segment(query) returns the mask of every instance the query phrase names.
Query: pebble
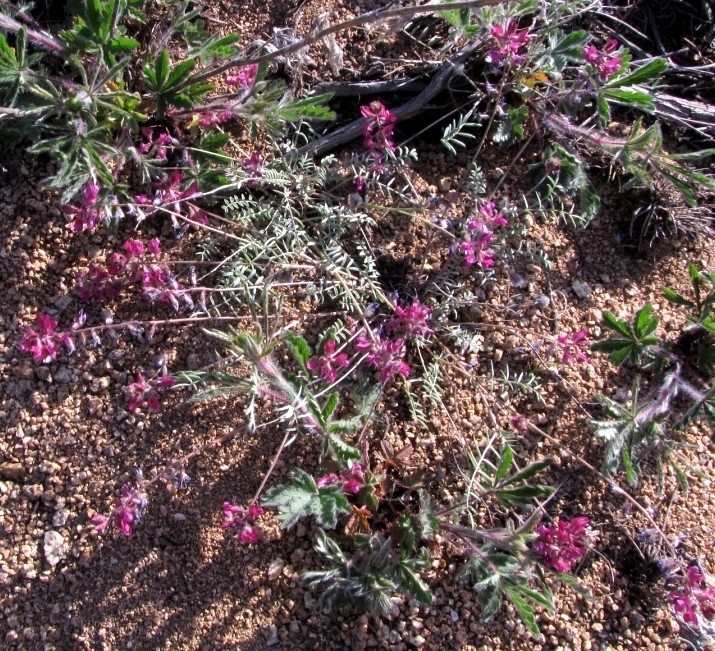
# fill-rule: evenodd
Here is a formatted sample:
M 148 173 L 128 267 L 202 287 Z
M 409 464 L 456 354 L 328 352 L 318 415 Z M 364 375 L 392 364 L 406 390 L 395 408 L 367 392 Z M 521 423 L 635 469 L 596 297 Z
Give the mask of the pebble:
M 65 541 L 63 537 L 58 531 L 51 530 L 44 533 L 43 543 L 43 547 L 46 559 L 49 565 L 53 567 L 58 564 L 65 554 Z
M 572 288 L 574 292 L 579 299 L 582 299 L 586 298 L 590 295 L 592 290 L 588 284 L 582 281 L 574 280 L 572 284 Z
M 31 484 L 23 486 L 22 492 L 24 496 L 31 500 L 39 500 L 44 492 L 43 486 L 40 484 Z
M 19 463 L 8 462 L 0 464 L 0 477 L 8 480 L 17 481 L 22 481 L 26 475 L 25 467 Z
M 187 356 L 186 364 L 189 370 L 196 370 L 200 368 L 200 358 L 198 354 L 192 353 Z
M 449 178 L 445 177 L 439 180 L 439 188 L 441 192 L 448 192 L 451 188 L 451 181 Z
M 269 566 L 267 573 L 268 578 L 270 581 L 274 581 L 280 577 L 282 571 L 285 564 L 284 559 L 278 558 L 273 560 Z
M 66 509 L 62 509 L 55 512 L 52 519 L 52 525 L 56 527 L 61 527 L 65 525 L 70 515 L 70 511 Z
M 71 370 L 67 366 L 62 366 L 54 373 L 54 378 L 58 383 L 63 384 L 69 384 L 73 382 L 73 378 Z
M 18 379 L 27 380 L 31 380 L 35 379 L 35 369 L 31 366 L 19 366 L 14 369 L 14 374 Z

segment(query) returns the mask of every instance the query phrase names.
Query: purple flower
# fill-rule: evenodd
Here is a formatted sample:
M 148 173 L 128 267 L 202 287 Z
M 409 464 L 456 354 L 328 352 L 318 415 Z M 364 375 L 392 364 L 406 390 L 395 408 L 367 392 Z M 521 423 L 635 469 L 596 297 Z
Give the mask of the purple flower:
M 35 359 L 44 363 L 48 362 L 55 358 L 59 351 L 60 345 L 64 344 L 70 353 L 74 350 L 74 343 L 70 333 L 56 333 L 57 322 L 47 314 L 41 313 L 37 315 L 35 329 L 28 326 L 20 327 L 25 335 L 18 347 L 23 351 L 31 353 Z
M 249 187 L 258 179 L 262 178 L 262 157 L 260 153 L 256 151 L 248 158 L 243 160 L 242 165 L 243 169 L 251 178 L 248 183 Z
M 374 365 L 380 372 L 380 380 L 383 384 L 388 381 L 398 373 L 406 377 L 410 375 L 410 367 L 401 359 L 404 354 L 404 339 L 390 340 L 383 340 L 376 334 L 374 334 L 375 341 L 372 341 L 362 335 L 357 338 L 355 345 L 356 350 L 362 353 L 368 353 L 366 358 L 368 362 Z
M 145 495 L 139 491 L 124 483 L 121 493 L 121 498 L 117 499 L 115 503 L 115 510 L 113 515 L 115 524 L 124 535 L 129 536 L 132 534 L 132 526 L 136 523 L 140 521 L 142 512 L 146 508 L 147 502 Z
M 343 470 L 340 475 L 343 491 L 350 494 L 357 494 L 365 484 L 364 474 L 360 463 L 352 462 L 349 469 Z
M 491 36 L 497 41 L 498 49 L 489 50 L 488 55 L 493 67 L 500 66 L 505 63 L 521 64 L 525 58 L 518 53 L 530 40 L 528 29 L 518 30 L 516 21 L 512 20 L 508 23 L 506 28 L 500 24 L 493 25 L 490 31 Z
M 582 350 L 587 348 L 588 331 L 585 328 L 569 335 L 562 334 L 557 337 L 557 344 L 563 348 L 562 363 L 571 363 L 577 360 L 581 362 L 587 362 L 589 358 Z
M 338 482 L 339 478 L 337 474 L 333 473 L 329 473 L 317 478 L 316 483 L 317 487 L 320 488 L 328 486 Z
M 494 257 L 495 253 L 492 249 L 488 248 L 494 239 L 492 232 L 483 224 L 477 220 L 473 220 L 467 225 L 470 230 L 469 239 L 460 244 L 460 248 L 463 252 L 465 256 L 465 264 L 468 268 L 478 263 L 482 268 L 489 268 L 495 265 Z
M 537 527 L 537 537 L 533 544 L 533 551 L 543 557 L 546 564 L 559 572 L 570 572 L 573 567 L 584 555 L 590 541 L 590 537 L 587 531 L 589 520 L 586 516 L 574 517 L 571 521 L 560 520 L 556 525 L 549 526 L 541 525 Z
M 125 393 L 129 410 L 133 411 L 146 405 L 150 411 L 157 412 L 160 408 L 158 393 L 172 387 L 176 384 L 175 380 L 168 375 L 164 375 L 159 378 L 154 378 L 147 380 L 142 373 L 138 372 L 135 381 L 124 388 Z
M 392 331 L 398 332 L 406 337 L 415 336 L 424 336 L 433 332 L 427 325 L 431 312 L 430 308 L 422 305 L 419 299 L 415 299 L 408 307 L 403 308 L 398 305 L 394 307 L 396 316 L 390 323 L 388 329 Z
M 478 208 L 478 212 L 477 217 L 480 219 L 474 219 L 467 222 L 467 227 L 471 230 L 483 230 L 485 222 L 490 228 L 501 227 L 506 227 L 508 222 L 503 212 L 496 212 L 495 204 L 491 202 L 481 204 Z
M 336 343 L 332 340 L 327 340 L 323 347 L 323 356 L 311 358 L 306 365 L 311 372 L 332 383 L 337 379 L 338 368 L 345 367 L 349 365 L 348 355 L 344 353 L 335 354 Z

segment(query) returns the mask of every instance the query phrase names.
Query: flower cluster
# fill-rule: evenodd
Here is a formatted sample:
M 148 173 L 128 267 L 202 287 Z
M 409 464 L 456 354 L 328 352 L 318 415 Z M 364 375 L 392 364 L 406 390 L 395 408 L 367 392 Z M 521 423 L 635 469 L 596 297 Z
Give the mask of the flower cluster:
M 70 227 L 73 232 L 79 232 L 93 229 L 102 218 L 102 208 L 96 204 L 100 189 L 98 185 L 90 180 L 86 185 L 83 194 L 82 202 L 80 206 L 76 206 L 68 205 L 61 208 L 62 212 L 69 214 L 74 216 Z
M 611 39 L 605 45 L 601 53 L 592 44 L 583 49 L 583 55 L 586 61 L 596 69 L 598 73 L 600 81 L 605 82 L 621 68 L 622 57 L 618 56 L 609 56 L 618 50 L 618 41 L 615 39 Z
M 142 512 L 147 507 L 147 500 L 145 495 L 140 491 L 126 484 L 122 486 L 121 497 L 115 501 L 115 509 L 112 515 L 113 522 L 124 535 L 129 536 L 132 534 L 132 527 L 140 521 Z M 105 531 L 110 522 L 110 518 L 102 515 L 95 515 L 91 520 L 95 527 L 95 530 L 101 533 Z
M 389 110 L 379 101 L 375 101 L 367 105 L 360 108 L 362 116 L 371 120 L 366 126 L 363 131 L 364 141 L 364 146 L 375 155 L 379 163 L 382 159 L 382 155 L 387 151 L 394 151 L 393 132 L 396 120 L 394 114 Z
M 494 240 L 493 228 L 507 227 L 508 222 L 503 212 L 497 212 L 494 203 L 489 202 L 481 204 L 478 208 L 477 214 L 467 222 L 467 234 L 465 240 L 460 245 L 460 250 L 464 253 L 465 263 L 468 268 L 476 264 L 483 268 L 489 268 L 495 265 L 495 251 L 489 247 Z
M 562 363 L 571 363 L 575 361 L 585 362 L 589 359 L 587 355 L 584 351 L 589 346 L 586 342 L 588 338 L 588 332 L 585 328 L 571 334 L 560 334 L 557 338 L 556 343 L 563 349 L 562 358 Z
M 697 566 L 691 566 L 686 569 L 685 575 L 678 584 L 671 588 L 669 595 L 669 600 L 675 612 L 682 617 L 683 621 L 694 625 L 698 625 L 698 611 L 709 621 L 715 619 L 715 588 L 705 587 L 705 576 Z
M 384 384 L 398 373 L 408 378 L 410 372 L 410 366 L 401 359 L 404 355 L 404 338 L 399 338 L 395 340 L 383 340 L 378 332 L 374 332 L 371 339 L 363 335 L 358 336 L 355 345 L 356 350 L 361 353 L 367 353 L 366 360 L 380 371 L 380 381 Z
M 168 210 L 175 227 L 178 228 L 177 216 L 182 215 L 182 204 L 187 201 L 200 198 L 202 194 L 196 181 L 192 182 L 189 186 L 182 190 L 181 187 L 184 182 L 184 174 L 181 170 L 172 169 L 163 180 L 152 183 L 155 192 L 153 196 L 142 194 L 135 195 L 134 199 L 137 205 L 137 210 L 142 218 L 155 213 L 162 209 Z M 208 216 L 193 204 L 188 204 L 186 208 L 186 216 L 190 221 L 204 225 L 209 223 Z
M 137 150 L 141 155 L 150 155 L 152 159 L 161 160 L 166 160 L 168 156 L 167 151 L 169 147 L 178 146 L 178 141 L 169 134 L 165 132 L 157 133 L 154 127 L 145 127 L 141 129 L 142 137 L 142 142 L 138 145 Z
M 18 347 L 23 351 L 31 353 L 36 360 L 46 363 L 57 357 L 61 345 L 64 345 L 71 355 L 75 348 L 71 334 L 67 332 L 61 333 L 56 331 L 58 323 L 47 314 L 41 313 L 36 316 L 36 325 L 34 329 L 28 326 L 21 327 L 24 336 Z
M 228 110 L 224 110 L 217 113 L 212 111 L 204 111 L 198 121 L 198 125 L 207 127 L 219 124 L 225 122 L 233 117 L 233 113 Z
M 330 382 L 335 382 L 339 368 L 348 366 L 349 362 L 347 354 L 343 353 L 335 354 L 336 344 L 334 340 L 327 340 L 323 346 L 323 355 L 319 357 L 315 356 L 310 359 L 306 365 L 311 372 Z
M 136 381 L 124 387 L 124 389 L 129 410 L 133 411 L 146 405 L 150 411 L 157 412 L 160 408 L 158 397 L 158 393 L 170 388 L 176 384 L 175 380 L 169 375 L 164 374 L 159 377 L 151 378 L 147 380 L 142 373 L 136 373 Z
M 499 48 L 490 50 L 488 54 L 491 64 L 495 67 L 511 64 L 520 64 L 524 61 L 524 57 L 518 53 L 529 42 L 530 38 L 528 29 L 518 30 L 516 21 L 510 20 L 506 27 L 500 24 L 493 25 L 490 31 L 491 35 L 497 42 Z
M 587 517 L 582 516 L 573 518 L 570 522 L 561 519 L 556 525 L 549 526 L 541 525 L 537 527 L 537 537 L 533 544 L 533 551 L 543 557 L 546 565 L 559 572 L 569 572 L 578 561 L 584 556 L 590 541 L 590 537 L 587 529 L 589 522 Z
M 405 308 L 395 305 L 395 316 L 388 325 L 387 329 L 392 332 L 395 332 L 405 337 L 416 336 L 424 336 L 433 332 L 427 325 L 431 312 L 430 308 L 421 304 L 420 299 L 415 299 L 410 305 Z
M 255 181 L 263 177 L 262 166 L 263 160 L 261 154 L 256 151 L 250 157 L 243 160 L 242 163 L 243 170 L 251 177 L 248 182 L 249 187 L 253 185 Z
M 226 81 L 230 85 L 237 85 L 243 89 L 248 88 L 252 88 L 255 83 L 258 70 L 258 64 L 251 64 L 240 68 L 237 74 L 228 76 Z
M 161 255 L 161 245 L 159 239 L 155 238 L 146 242 L 139 240 L 127 240 L 124 245 L 124 253 L 115 252 L 109 257 L 106 267 L 91 264 L 87 273 L 77 274 L 76 289 L 82 299 L 86 301 L 96 299 L 101 301 L 110 300 L 118 295 L 124 286 L 141 283 L 143 297 L 150 301 L 168 302 L 178 311 L 181 300 L 189 309 L 193 307 L 193 302 L 189 295 L 176 280 L 169 267 L 157 261 Z
M 349 494 L 357 494 L 365 484 L 364 472 L 360 463 L 352 462 L 349 468 L 344 470 L 338 475 L 335 473 L 329 473 L 316 479 L 316 483 L 319 488 L 337 484 L 340 484 L 343 492 Z
M 237 530 L 237 539 L 243 544 L 254 544 L 260 541 L 261 535 L 260 529 L 254 524 L 256 519 L 264 514 L 264 509 L 255 504 L 251 504 L 247 510 L 240 506 L 232 504 L 228 502 L 223 502 L 223 509 L 225 520 L 220 526 L 225 529 L 231 528 Z

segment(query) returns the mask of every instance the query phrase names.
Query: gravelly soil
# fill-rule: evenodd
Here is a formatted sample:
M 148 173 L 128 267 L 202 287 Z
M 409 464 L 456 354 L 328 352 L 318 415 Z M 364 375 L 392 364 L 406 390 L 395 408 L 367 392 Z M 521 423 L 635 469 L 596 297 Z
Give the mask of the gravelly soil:
M 691 648 L 679 642 L 680 628 L 667 611 L 661 588 L 632 538 L 648 526 L 623 500 L 581 469 L 568 452 L 529 434 L 515 446 L 522 459 L 551 453 L 558 460 L 551 477 L 561 488 L 549 510 L 569 516 L 588 514 L 599 537 L 576 574 L 594 597 L 589 602 L 566 587 L 558 590 L 558 613 L 540 613 L 541 636 L 531 637 L 508 605 L 492 623 L 482 624 L 474 594 L 453 582 L 456 558 L 436 558 L 426 577 L 437 596 L 431 609 L 404 602 L 395 616 L 379 618 L 356 614 L 324 614 L 314 610 L 315 596 L 298 585 L 298 571 L 317 564 L 310 528 L 302 525 L 286 533 L 268 516 L 263 544 L 247 547 L 236 544 L 219 528 L 223 500 L 245 503 L 252 497 L 283 435 L 279 428 L 265 428 L 259 437 L 244 436 L 242 402 L 232 397 L 193 406 L 182 392 L 167 396 L 160 414 L 127 413 L 122 388 L 134 372 L 150 368 L 163 353 L 171 371 L 210 363 L 212 347 L 197 327 L 160 330 L 149 346 L 122 335 L 115 344 L 39 365 L 17 350 L 21 330 L 40 311 L 49 311 L 67 326 L 81 305 L 72 293 L 74 271 L 131 233 L 71 235 L 55 198 L 38 187 L 48 165 L 16 150 L 3 152 L 0 199 L 1 417 L 5 425 L 0 441 L 0 608 L 0 638 L 8 649 L 202 649 L 431 649 L 599 650 Z M 662 285 L 687 290 L 686 260 L 712 267 L 712 243 L 679 238 L 639 256 L 616 244 L 621 230 L 621 196 L 605 193 L 603 214 L 586 231 L 576 232 L 551 224 L 531 224 L 529 239 L 544 248 L 554 266 L 548 273 L 533 265 L 518 270 L 529 283 L 517 290 L 503 267 L 474 313 L 475 322 L 504 325 L 503 331 L 485 328 L 484 348 L 499 369 L 508 361 L 519 362 L 517 333 L 529 333 L 532 341 L 585 327 L 597 339 L 602 308 L 626 317 L 648 300 L 658 307 L 663 327 L 678 319 L 661 298 Z M 694 425 L 684 432 L 683 464 L 691 481 L 688 497 L 679 492 L 673 473 L 666 468 L 662 492 L 651 478 L 643 481 L 636 495 L 671 534 L 678 534 L 685 557 L 701 557 L 705 569 L 715 571 L 709 554 L 715 542 L 710 477 L 715 459 L 715 447 L 705 429 Z M 586 364 L 563 368 L 561 382 L 548 386 L 546 404 L 521 404 L 522 411 L 576 453 L 599 466 L 601 450 L 587 426 L 583 408 L 598 390 L 611 395 L 628 388 L 631 379 L 597 357 Z M 447 399 L 451 419 L 435 410 L 430 430 L 393 416 L 390 437 L 396 448 L 408 442 L 415 447 L 414 464 L 446 475 L 461 457 L 463 440 L 478 439 L 491 429 L 486 407 L 468 380 L 457 378 Z M 105 512 L 135 465 L 147 472 L 233 430 L 238 433 L 215 450 L 189 462 L 190 489 L 180 492 L 156 486 L 144 519 L 131 539 L 115 534 L 99 538 L 88 521 L 96 512 Z M 322 7 L 309 2 L 298 16 L 287 8 L 243 5 L 238 21 L 244 33 L 265 34 L 291 17 L 302 30 Z M 418 192 L 456 202 L 443 180 L 460 178 L 451 158 L 427 151 L 411 177 Z M 420 262 L 426 236 L 424 227 L 406 220 L 382 225 L 375 239 Z M 293 466 L 313 467 L 314 450 L 294 445 L 278 464 L 275 483 Z M 156 309 L 129 302 L 112 307 L 114 319 L 158 317 Z M 55 567 L 46 562 L 43 539 L 48 530 L 60 533 L 64 548 Z M 533 296 L 550 291 L 559 310 L 550 316 L 533 309 Z M 403 411 L 397 390 L 387 393 L 380 410 L 395 415 Z M 575 279 L 589 284 L 591 295 L 579 300 L 572 290 Z M 162 236 L 159 226 L 143 225 L 142 234 Z

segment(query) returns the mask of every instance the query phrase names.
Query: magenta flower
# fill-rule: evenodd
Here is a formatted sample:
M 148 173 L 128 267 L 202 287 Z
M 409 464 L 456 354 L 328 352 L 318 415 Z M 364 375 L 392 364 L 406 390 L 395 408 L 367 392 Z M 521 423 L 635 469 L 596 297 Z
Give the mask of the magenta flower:
M 171 136 L 166 132 L 156 135 L 154 127 L 144 127 L 141 131 L 144 139 L 137 147 L 138 152 L 146 155 L 153 151 L 153 158 L 160 160 L 167 160 L 167 146 L 178 146 L 179 143 Z
M 138 372 L 135 381 L 124 388 L 125 393 L 127 400 L 128 410 L 133 411 L 146 405 L 150 411 L 157 412 L 160 408 L 158 393 L 174 386 L 176 381 L 168 375 L 164 375 L 159 378 L 152 378 L 147 380 L 142 373 Z
M 251 178 L 248 183 L 249 187 L 258 179 L 262 178 L 263 175 L 262 170 L 262 157 L 260 153 L 256 151 L 248 158 L 243 160 L 242 165 L 243 169 Z
M 249 65 L 242 67 L 236 75 L 229 76 L 226 81 L 230 85 L 237 85 L 244 89 L 252 87 L 255 83 L 258 69 L 258 64 L 249 64 Z
M 94 228 L 101 218 L 101 208 L 96 203 L 99 193 L 99 186 L 90 180 L 86 185 L 84 190 L 82 204 L 79 206 L 64 206 L 60 209 L 66 214 L 75 215 L 70 227 L 73 232 L 78 232 Z
M 589 521 L 587 517 L 580 516 L 574 518 L 569 522 L 561 519 L 556 525 L 549 526 L 541 525 L 537 527 L 537 537 L 532 546 L 534 552 L 542 556 L 546 564 L 559 572 L 570 572 L 573 567 L 584 555 L 590 542 L 590 537 L 587 531 Z
M 605 82 L 620 69 L 623 57 L 617 56 L 610 57 L 618 48 L 618 41 L 615 39 L 611 39 L 605 45 L 602 52 L 598 51 L 595 46 L 591 45 L 584 47 L 583 52 L 584 59 L 591 65 L 596 68 L 601 82 Z
M 340 475 L 343 491 L 350 494 L 357 494 L 365 484 L 365 480 L 361 464 L 359 463 L 353 462 L 348 469 L 342 471 Z
M 317 478 L 316 483 L 318 488 L 320 488 L 328 486 L 338 482 L 339 478 L 337 474 L 333 473 L 329 473 Z
M 468 225 L 470 232 L 467 240 L 460 244 L 460 248 L 463 252 L 465 256 L 465 264 L 468 268 L 476 264 L 484 268 L 489 268 L 495 265 L 494 257 L 496 253 L 488 246 L 493 242 L 494 238 L 492 232 L 483 224 L 476 220 L 472 220 Z
M 587 362 L 589 357 L 582 349 L 587 349 L 588 345 L 586 342 L 588 338 L 588 332 L 585 328 L 569 335 L 562 334 L 557 337 L 557 344 L 563 348 L 562 363 L 571 363 L 577 360 L 581 362 Z
M 669 595 L 669 600 L 673 609 L 686 623 L 698 626 L 698 611 L 709 621 L 715 620 L 715 589 L 706 586 L 704 573 L 696 566 L 691 566 L 686 569 L 685 575 L 676 586 L 671 588 Z
M 44 363 L 49 362 L 57 356 L 60 346 L 64 344 L 70 354 L 74 351 L 74 343 L 70 333 L 56 333 L 57 322 L 47 314 L 41 313 L 37 315 L 35 328 L 24 326 L 20 328 L 25 335 L 19 345 L 21 350 L 32 354 L 35 359 Z
M 90 520 L 95 527 L 95 531 L 99 533 L 103 533 L 107 527 L 110 521 L 108 517 L 98 514 L 94 516 Z
M 142 512 L 146 508 L 147 504 L 146 496 L 139 491 L 124 483 L 121 493 L 121 498 L 118 498 L 115 503 L 115 510 L 113 515 L 114 523 L 123 534 L 127 536 L 131 536 L 133 525 L 140 521 Z
M 332 383 L 337 379 L 338 369 L 349 365 L 348 355 L 344 353 L 335 354 L 336 343 L 332 340 L 328 340 L 324 343 L 323 350 L 323 356 L 319 357 L 313 357 L 307 362 L 306 366 L 311 372 Z
M 362 335 L 357 338 L 355 345 L 356 350 L 362 353 L 367 353 L 366 360 L 377 368 L 380 372 L 380 380 L 383 384 L 388 381 L 398 373 L 408 378 L 410 371 L 410 367 L 401 359 L 404 354 L 404 339 L 390 340 L 381 340 L 378 334 L 374 334 L 375 341 L 372 341 Z
M 506 227 L 508 222 L 503 212 L 497 212 L 495 204 L 491 202 L 481 204 L 478 208 L 478 212 L 476 218 L 467 222 L 467 227 L 471 230 L 483 230 L 485 223 L 489 228 L 502 227 Z
M 399 333 L 406 337 L 415 336 L 424 336 L 433 332 L 427 325 L 428 320 L 431 314 L 431 308 L 422 305 L 419 299 L 415 299 L 408 307 L 403 308 L 398 305 L 394 307 L 396 316 L 392 320 L 387 329 Z
M 488 55 L 493 66 L 500 66 L 504 64 L 519 64 L 524 61 L 524 57 L 518 53 L 531 40 L 528 29 L 518 30 L 516 21 L 510 20 L 506 28 L 500 24 L 493 25 L 490 31 L 491 36 L 497 41 L 498 48 L 489 50 Z
M 236 529 L 238 541 L 244 544 L 255 544 L 260 540 L 261 536 L 260 530 L 253 522 L 264 514 L 264 510 L 256 504 L 251 504 L 247 510 L 240 506 L 232 504 L 228 502 L 223 502 L 223 509 L 225 520 L 220 526 L 225 529 Z
M 394 126 L 396 119 L 393 113 L 389 110 L 379 101 L 375 101 L 367 105 L 360 108 L 362 116 L 373 120 L 365 126 L 363 132 L 365 148 L 377 154 L 384 154 L 385 151 L 394 151 L 394 143 L 392 140 Z

